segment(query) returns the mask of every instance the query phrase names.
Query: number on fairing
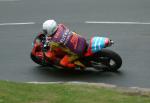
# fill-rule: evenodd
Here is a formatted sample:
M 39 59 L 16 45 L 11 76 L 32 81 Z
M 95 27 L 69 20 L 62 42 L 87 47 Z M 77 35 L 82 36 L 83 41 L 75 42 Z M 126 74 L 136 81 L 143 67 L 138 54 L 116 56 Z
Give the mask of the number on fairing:
M 73 46 L 74 49 L 78 48 L 77 47 L 78 42 L 78 38 L 77 34 L 73 34 L 71 38 L 71 42 Z

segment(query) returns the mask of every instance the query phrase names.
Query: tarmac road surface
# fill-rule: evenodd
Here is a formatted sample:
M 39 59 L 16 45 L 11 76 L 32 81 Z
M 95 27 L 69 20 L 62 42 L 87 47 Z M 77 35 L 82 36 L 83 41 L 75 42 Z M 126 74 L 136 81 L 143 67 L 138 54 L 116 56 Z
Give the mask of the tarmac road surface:
M 150 23 L 150 0 L 0 0 L 0 80 L 7 80 L 21 82 L 31 82 L 35 81 L 40 82 L 76 81 L 114 84 L 120 86 L 139 87 L 143 87 L 150 88 Z M 36 34 L 42 30 L 42 24 L 45 20 L 53 18 L 57 21 L 66 24 L 70 29 L 74 30 L 82 35 L 88 39 L 93 35 L 97 34 L 102 36 L 106 36 L 110 38 L 115 41 L 115 45 L 112 47 L 110 49 L 116 52 L 121 56 L 123 60 L 123 64 L 118 73 L 97 72 L 90 70 L 83 72 L 78 70 L 74 71 L 65 70 L 58 70 L 50 68 L 41 67 L 34 63 L 30 58 L 30 53 L 32 48 L 31 44 Z M 87 21 L 97 21 L 90 23 Z

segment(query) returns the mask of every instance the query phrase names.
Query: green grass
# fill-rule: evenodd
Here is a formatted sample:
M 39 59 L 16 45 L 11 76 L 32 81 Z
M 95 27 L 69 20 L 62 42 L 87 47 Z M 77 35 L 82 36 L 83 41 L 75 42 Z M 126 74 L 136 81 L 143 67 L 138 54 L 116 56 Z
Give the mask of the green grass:
M 18 83 L 2 81 L 0 81 L 0 103 L 150 103 L 150 96 L 142 96 L 135 94 L 137 95 L 128 95 L 127 93 L 119 92 L 119 91 L 107 88 L 104 88 L 92 85 L 83 85 L 63 84 L 34 84 Z

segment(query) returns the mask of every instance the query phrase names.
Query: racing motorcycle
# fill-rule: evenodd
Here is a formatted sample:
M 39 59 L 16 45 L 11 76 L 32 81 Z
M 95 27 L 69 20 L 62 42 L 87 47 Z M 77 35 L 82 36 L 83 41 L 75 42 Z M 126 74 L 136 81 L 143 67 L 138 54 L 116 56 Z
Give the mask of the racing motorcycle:
M 88 45 L 87 49 L 86 49 L 84 54 L 77 60 L 79 61 L 85 65 L 87 69 L 88 68 L 91 67 L 97 70 L 99 70 L 115 72 L 120 68 L 122 64 L 122 60 L 119 54 L 111 50 L 105 48 L 114 44 L 114 42 L 108 38 L 106 37 L 100 37 L 94 36 L 96 37 L 91 37 L 90 41 L 93 41 L 92 44 L 88 43 Z M 50 48 L 47 44 L 46 36 L 43 34 L 39 34 L 34 40 L 32 44 L 33 45 L 34 53 L 32 51 L 30 56 L 33 61 L 38 64 L 42 66 L 52 67 L 63 68 L 65 69 L 65 67 L 63 67 L 58 63 L 60 62 L 53 62 L 44 54 L 50 50 Z M 57 58 L 58 60 L 58 61 L 62 59 L 65 54 L 60 52 L 57 54 L 59 54 Z M 91 55 L 86 55 L 89 50 L 89 46 L 91 46 L 90 49 L 95 52 Z M 37 39 L 39 44 L 40 41 L 40 46 L 37 47 L 36 45 L 37 43 Z M 109 41 L 109 46 L 105 46 L 107 41 L 107 44 Z M 76 65 L 76 68 L 80 68 L 79 65 Z

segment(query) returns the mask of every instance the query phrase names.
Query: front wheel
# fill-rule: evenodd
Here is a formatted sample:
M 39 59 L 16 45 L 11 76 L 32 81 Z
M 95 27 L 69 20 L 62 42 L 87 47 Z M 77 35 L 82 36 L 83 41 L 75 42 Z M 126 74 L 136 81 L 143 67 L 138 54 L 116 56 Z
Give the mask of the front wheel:
M 40 59 L 42 58 L 37 57 L 31 53 L 30 56 L 30 57 L 32 60 L 33 61 L 38 64 L 42 66 L 46 66 L 49 65 L 45 62 L 43 61 L 45 60 Z
M 110 71 L 114 72 L 118 70 L 121 66 L 122 64 L 122 60 L 120 56 L 115 52 L 111 50 L 106 49 L 102 49 L 102 50 L 94 55 L 94 62 L 99 65 L 103 66 L 102 70 L 103 69 L 105 71 Z

